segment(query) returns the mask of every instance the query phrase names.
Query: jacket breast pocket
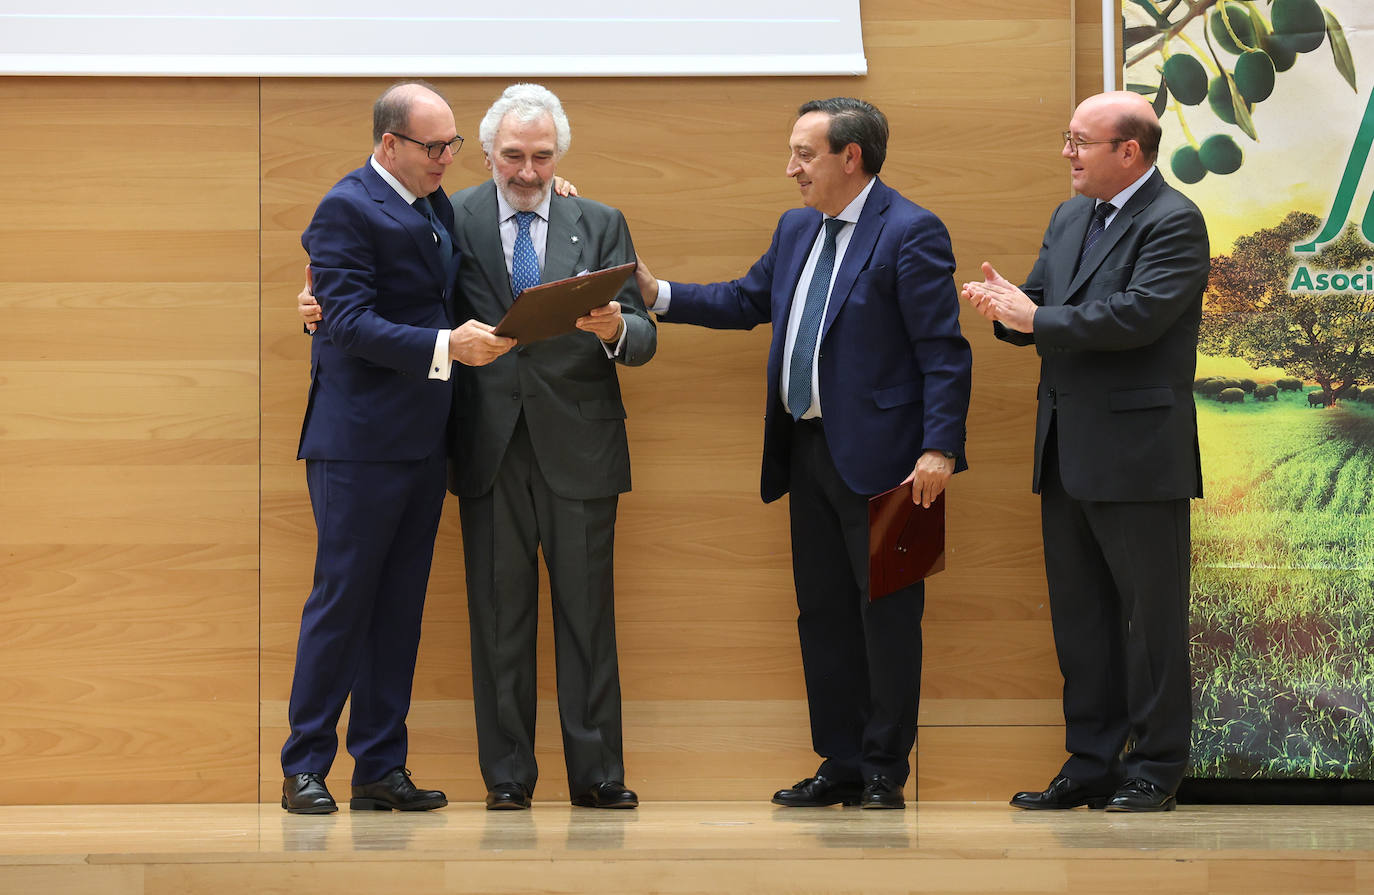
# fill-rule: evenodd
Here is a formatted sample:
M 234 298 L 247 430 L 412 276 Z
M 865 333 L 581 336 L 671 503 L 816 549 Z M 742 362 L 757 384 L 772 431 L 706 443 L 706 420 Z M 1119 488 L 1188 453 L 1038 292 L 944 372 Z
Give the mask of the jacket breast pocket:
M 878 264 L 860 271 L 855 279 L 853 288 L 855 292 L 887 297 L 895 293 L 895 270 L 892 266 L 885 264 Z
M 1114 267 L 1104 267 L 1090 278 L 1088 288 L 1092 293 L 1105 296 L 1123 291 L 1127 286 L 1134 269 L 1133 263 Z
M 1114 390 L 1108 394 L 1108 405 L 1111 412 L 1130 411 L 1173 406 L 1176 402 L 1174 390 L 1166 386 Z

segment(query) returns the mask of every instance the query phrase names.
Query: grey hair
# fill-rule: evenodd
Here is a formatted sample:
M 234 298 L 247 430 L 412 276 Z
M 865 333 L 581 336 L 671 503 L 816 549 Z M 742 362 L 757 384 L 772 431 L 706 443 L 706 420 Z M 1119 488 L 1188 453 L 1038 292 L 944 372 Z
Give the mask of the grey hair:
M 484 151 L 490 156 L 496 134 L 502 121 L 509 115 L 514 115 L 519 122 L 526 123 L 536 121 L 547 115 L 551 117 L 555 128 L 557 155 L 562 156 L 568 149 L 571 142 L 571 131 L 568 119 L 557 96 L 541 85 L 530 83 L 517 83 L 508 87 L 487 111 L 479 126 L 479 140 Z

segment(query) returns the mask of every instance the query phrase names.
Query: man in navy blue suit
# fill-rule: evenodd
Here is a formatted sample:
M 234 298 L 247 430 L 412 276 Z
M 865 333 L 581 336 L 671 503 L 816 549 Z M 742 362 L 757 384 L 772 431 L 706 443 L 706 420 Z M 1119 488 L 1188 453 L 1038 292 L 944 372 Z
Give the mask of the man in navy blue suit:
M 443 792 L 417 789 L 408 777 L 406 725 L 425 594 L 444 494 L 452 361 L 476 366 L 490 362 L 514 345 L 475 319 L 455 327 L 453 286 L 459 258 L 453 239 L 453 211 L 439 184 L 461 143 L 448 105 L 428 84 L 403 83 L 386 90 L 373 107 L 373 153 L 367 164 L 343 177 L 323 199 L 301 240 L 310 257 L 314 291 L 332 312 L 312 341 L 311 384 L 298 455 L 307 462 L 307 479 L 318 536 L 314 584 L 303 610 L 289 709 L 291 733 L 283 748 L 283 808 L 292 813 L 321 814 L 338 810 L 324 782 L 337 750 L 336 726 L 345 702 L 351 696 L 347 746 L 355 761 L 350 808 L 357 810 L 428 810 L 448 804 Z
M 877 179 L 886 155 L 888 123 L 878 108 L 857 99 L 836 98 L 803 104 L 792 133 L 787 175 L 797 181 L 805 208 L 784 212 L 764 256 L 741 279 L 706 285 L 658 282 L 641 262 L 637 277 L 646 302 L 663 320 L 740 330 L 771 322 L 761 493 L 766 503 L 788 493 L 799 632 L 814 748 L 823 760 L 816 774 L 774 794 L 774 803 L 790 807 L 859 804 L 866 808 L 901 808 L 917 726 L 924 592 L 920 582 L 875 601 L 868 601 L 867 498 L 910 481 L 915 501 L 928 506 L 964 463 L 965 424 L 971 389 L 971 353 L 960 331 L 952 249 L 946 229 L 933 214 L 907 200 Z

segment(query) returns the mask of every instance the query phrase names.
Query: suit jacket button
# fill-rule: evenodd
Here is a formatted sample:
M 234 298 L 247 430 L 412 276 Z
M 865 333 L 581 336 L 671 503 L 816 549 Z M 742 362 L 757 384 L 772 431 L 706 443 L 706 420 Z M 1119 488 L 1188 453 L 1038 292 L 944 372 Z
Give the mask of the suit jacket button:
M 520 400 L 520 392 L 512 392 L 512 398 L 515 402 Z

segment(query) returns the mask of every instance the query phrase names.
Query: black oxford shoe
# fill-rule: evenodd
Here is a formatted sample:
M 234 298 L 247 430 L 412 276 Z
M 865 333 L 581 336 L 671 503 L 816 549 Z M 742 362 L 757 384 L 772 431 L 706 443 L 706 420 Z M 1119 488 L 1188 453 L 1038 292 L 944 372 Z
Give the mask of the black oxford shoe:
M 337 804 L 325 786 L 324 775 L 306 772 L 284 777 L 281 805 L 288 813 L 299 814 L 325 814 L 337 811 Z
M 631 809 L 637 807 L 638 803 L 637 795 L 619 781 L 604 781 L 585 791 L 572 796 L 571 804 L 576 807 L 615 809 Z
M 1107 803 L 1106 810 L 1116 812 L 1159 812 L 1176 810 L 1177 804 L 1174 794 L 1151 782 L 1142 778 L 1130 778 L 1120 787 Z
M 777 791 L 772 798 L 772 803 L 786 807 L 820 807 L 840 804 L 851 806 L 859 804 L 864 790 L 857 782 L 841 783 L 818 774 L 798 782 L 791 787 Z
M 902 788 L 883 775 L 879 774 L 870 776 L 862 792 L 859 804 L 863 809 L 904 809 L 905 803 Z
M 507 782 L 498 784 L 490 788 L 486 797 L 486 809 L 491 810 L 511 810 L 528 809 L 531 805 L 531 794 L 529 789 L 522 784 L 514 782 Z
M 417 789 L 410 780 L 410 773 L 407 768 L 397 767 L 378 780 L 371 783 L 352 786 L 351 810 L 390 810 L 411 811 L 430 810 L 448 805 L 446 797 L 442 791 Z
M 1040 792 L 1025 791 L 1016 793 L 1010 800 L 1011 806 L 1031 810 L 1045 810 L 1070 809 L 1086 805 L 1092 809 L 1102 809 L 1111 797 L 1111 793 L 1085 787 L 1065 776 L 1060 775 L 1055 777 L 1044 791 Z

